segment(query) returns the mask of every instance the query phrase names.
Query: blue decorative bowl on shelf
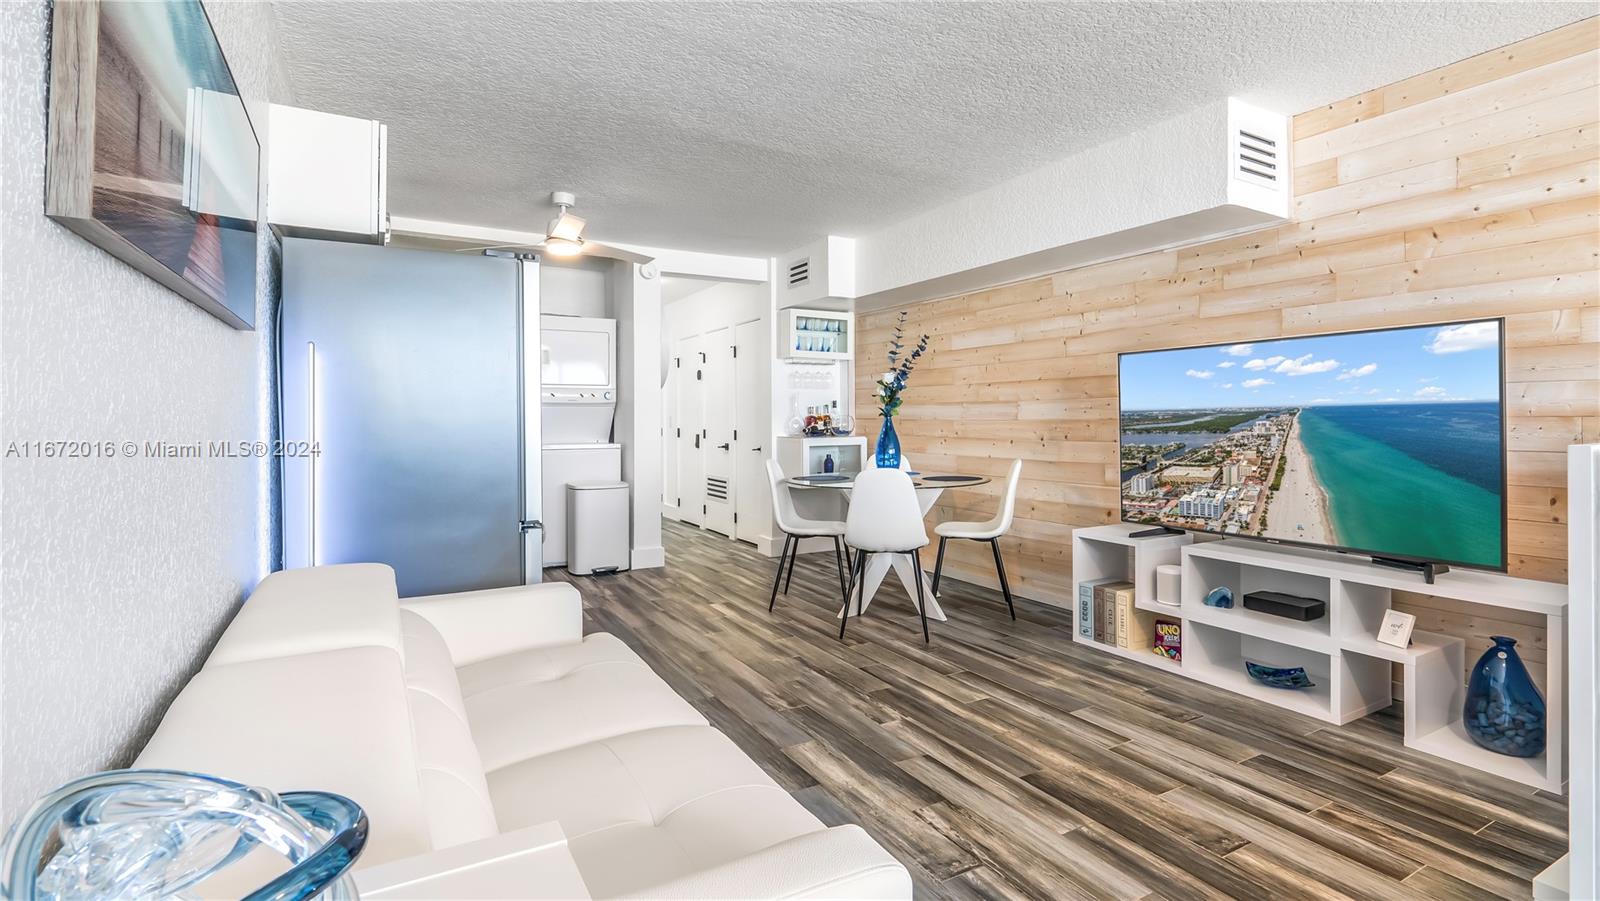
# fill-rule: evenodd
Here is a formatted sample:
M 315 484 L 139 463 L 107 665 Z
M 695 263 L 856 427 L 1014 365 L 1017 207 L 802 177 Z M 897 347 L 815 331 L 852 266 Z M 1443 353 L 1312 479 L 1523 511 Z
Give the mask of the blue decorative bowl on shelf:
M 1493 636 L 1494 645 L 1481 656 L 1471 671 L 1463 713 L 1463 724 L 1466 732 L 1478 745 L 1497 753 L 1517 757 L 1534 757 L 1544 753 L 1546 742 L 1546 705 L 1514 647 L 1516 640 L 1503 636 Z
M 1298 690 L 1312 687 L 1316 684 L 1310 679 L 1303 667 L 1274 667 L 1248 661 L 1244 665 L 1248 675 L 1257 682 L 1272 688 Z
M 1232 608 L 1234 604 L 1234 598 L 1232 590 L 1225 586 L 1219 586 L 1208 593 L 1203 603 L 1207 606 L 1221 608 Z

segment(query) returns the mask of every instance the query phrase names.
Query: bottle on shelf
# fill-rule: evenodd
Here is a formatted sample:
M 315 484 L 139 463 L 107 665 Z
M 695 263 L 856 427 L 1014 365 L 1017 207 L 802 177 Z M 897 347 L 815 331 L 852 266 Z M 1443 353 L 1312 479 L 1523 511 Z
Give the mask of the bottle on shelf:
M 830 453 L 825 456 L 823 463 L 823 472 L 831 474 L 835 471 L 835 464 L 833 456 Z

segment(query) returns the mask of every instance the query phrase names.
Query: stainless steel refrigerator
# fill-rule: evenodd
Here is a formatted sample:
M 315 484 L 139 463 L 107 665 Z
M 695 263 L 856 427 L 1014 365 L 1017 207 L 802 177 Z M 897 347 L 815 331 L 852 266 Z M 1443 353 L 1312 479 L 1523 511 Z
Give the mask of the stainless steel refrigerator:
M 538 263 L 534 260 L 414 250 L 289 238 L 284 241 L 279 355 L 284 557 L 286 567 L 376 561 L 394 567 L 401 597 L 538 582 L 541 577 Z

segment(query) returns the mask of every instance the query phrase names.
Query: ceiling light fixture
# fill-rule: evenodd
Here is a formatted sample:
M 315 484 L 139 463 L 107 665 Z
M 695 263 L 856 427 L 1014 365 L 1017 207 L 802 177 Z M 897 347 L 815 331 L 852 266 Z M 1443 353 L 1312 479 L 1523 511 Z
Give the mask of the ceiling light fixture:
M 566 191 L 553 191 L 548 201 L 557 208 L 556 214 L 548 223 L 543 235 L 536 237 L 530 232 L 513 232 L 501 229 L 485 230 L 513 237 L 527 236 L 522 240 L 509 243 L 483 244 L 440 236 L 451 244 L 465 244 L 453 248 L 453 252 L 479 254 L 509 251 L 515 254 L 541 255 L 550 259 L 569 259 L 584 255 L 627 261 L 642 266 L 652 262 L 652 257 L 634 250 L 587 239 L 583 235 L 587 224 L 585 219 L 572 213 L 571 209 L 576 206 L 576 194 Z M 640 270 L 643 277 L 652 279 L 659 269 Z
M 558 213 L 548 224 L 546 231 L 545 251 L 555 257 L 570 257 L 580 255 L 584 249 L 582 233 L 587 223 L 584 219 L 573 214 L 568 209 L 576 205 L 576 197 L 572 192 L 556 191 L 551 194 L 551 202 L 558 207 Z
M 581 240 L 570 240 L 562 238 L 547 238 L 543 248 L 547 254 L 557 257 L 574 257 L 582 254 L 585 246 Z

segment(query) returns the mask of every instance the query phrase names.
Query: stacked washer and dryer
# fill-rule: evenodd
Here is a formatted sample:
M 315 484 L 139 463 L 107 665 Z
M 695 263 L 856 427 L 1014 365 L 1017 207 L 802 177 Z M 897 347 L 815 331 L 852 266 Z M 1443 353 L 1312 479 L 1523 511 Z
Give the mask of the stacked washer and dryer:
M 543 565 L 547 567 L 562 565 L 577 575 L 627 570 L 630 565 L 630 517 L 627 482 L 622 481 L 622 445 L 612 442 L 617 396 L 616 320 L 544 314 L 541 319 L 540 385 L 543 439 L 542 480 Z

